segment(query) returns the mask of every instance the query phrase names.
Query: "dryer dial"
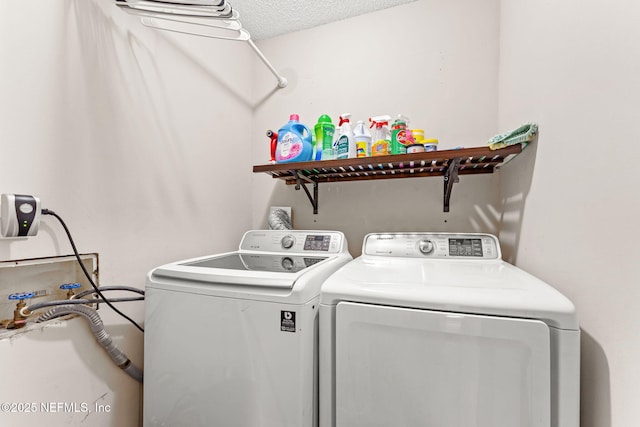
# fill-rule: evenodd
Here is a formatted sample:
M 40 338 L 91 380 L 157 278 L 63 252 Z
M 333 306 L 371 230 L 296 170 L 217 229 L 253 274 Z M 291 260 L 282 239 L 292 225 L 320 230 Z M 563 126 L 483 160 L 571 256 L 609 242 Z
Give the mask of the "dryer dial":
M 292 248 L 295 242 L 295 238 L 291 235 L 285 235 L 281 240 L 281 245 L 284 249 L 288 249 Z
M 430 240 L 420 240 L 418 243 L 418 248 L 420 252 L 424 255 L 429 255 L 433 253 L 435 248 L 435 247 L 434 243 Z

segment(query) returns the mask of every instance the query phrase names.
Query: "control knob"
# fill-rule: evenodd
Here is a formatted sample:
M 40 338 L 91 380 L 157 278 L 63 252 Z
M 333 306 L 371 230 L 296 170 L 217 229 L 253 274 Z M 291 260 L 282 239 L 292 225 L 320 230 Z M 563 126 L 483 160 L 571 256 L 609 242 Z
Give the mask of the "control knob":
M 281 245 L 284 249 L 288 249 L 292 248 L 295 242 L 295 238 L 291 235 L 287 235 L 283 237 L 281 241 Z
M 418 243 L 418 248 L 421 253 L 425 255 L 428 255 L 434 252 L 435 246 L 431 240 L 420 240 Z
M 284 270 L 290 271 L 293 269 L 294 265 L 294 263 L 292 259 L 288 257 L 286 257 L 282 259 L 281 264 Z

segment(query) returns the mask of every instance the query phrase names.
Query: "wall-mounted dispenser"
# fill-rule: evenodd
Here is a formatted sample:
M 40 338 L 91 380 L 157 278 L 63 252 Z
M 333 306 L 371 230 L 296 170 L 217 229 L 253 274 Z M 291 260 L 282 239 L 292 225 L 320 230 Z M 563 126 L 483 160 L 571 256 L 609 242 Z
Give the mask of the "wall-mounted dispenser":
M 38 231 L 41 215 L 40 199 L 31 195 L 3 194 L 0 197 L 0 231 L 3 237 L 20 237 L 35 236 Z

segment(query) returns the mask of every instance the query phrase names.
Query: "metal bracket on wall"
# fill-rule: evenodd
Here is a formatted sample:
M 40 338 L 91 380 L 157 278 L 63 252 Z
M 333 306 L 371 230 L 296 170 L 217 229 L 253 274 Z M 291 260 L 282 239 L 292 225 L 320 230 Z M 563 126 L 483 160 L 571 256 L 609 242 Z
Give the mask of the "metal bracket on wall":
M 444 197 L 443 212 L 449 212 L 449 208 L 450 200 L 453 184 L 459 182 L 458 171 L 460 166 L 461 158 L 457 157 L 450 162 L 446 172 L 444 176 Z
M 298 190 L 302 187 L 306 194 L 313 208 L 313 213 L 316 214 L 318 213 L 318 182 L 309 179 L 303 176 L 300 176 L 297 170 L 292 170 L 291 172 L 295 179 L 296 180 L 295 189 Z M 310 183 L 313 184 L 313 197 L 310 192 L 306 186 L 306 183 Z

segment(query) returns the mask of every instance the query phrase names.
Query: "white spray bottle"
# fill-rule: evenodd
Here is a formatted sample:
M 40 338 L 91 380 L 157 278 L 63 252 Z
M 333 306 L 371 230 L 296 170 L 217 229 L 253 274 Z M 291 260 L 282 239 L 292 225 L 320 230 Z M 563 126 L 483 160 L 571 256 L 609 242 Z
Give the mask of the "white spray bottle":
M 334 144 L 336 156 L 337 159 L 355 158 L 357 153 L 356 145 L 353 132 L 351 128 L 350 120 L 351 114 L 349 113 L 345 113 L 340 116 L 339 122 L 339 126 Z

